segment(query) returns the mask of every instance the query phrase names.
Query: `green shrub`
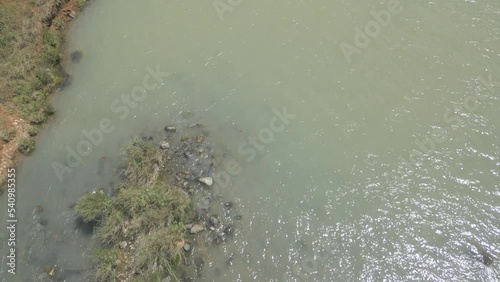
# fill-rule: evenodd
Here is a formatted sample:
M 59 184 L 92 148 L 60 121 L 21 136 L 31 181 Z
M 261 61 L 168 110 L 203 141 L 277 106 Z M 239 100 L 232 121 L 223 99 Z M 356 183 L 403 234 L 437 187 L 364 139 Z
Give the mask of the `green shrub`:
M 44 86 L 54 81 L 51 75 L 47 70 L 39 69 L 35 72 L 35 77 L 40 81 L 43 86 Z
M 53 22 L 53 23 L 58 30 L 60 30 L 64 29 L 64 27 L 65 25 L 63 20 L 59 18 L 56 18 Z
M 31 125 L 33 126 L 30 126 L 27 130 L 28 135 L 32 137 L 37 135 L 39 131 L 39 127 L 35 125 Z
M 32 112 L 28 114 L 28 120 L 29 120 L 31 124 L 38 125 L 42 124 L 43 123 L 47 120 L 47 116 L 44 112 L 38 111 L 36 112 Z
M 172 267 L 177 265 L 184 258 L 183 245 L 183 232 L 166 228 L 162 228 L 140 236 L 137 240 L 137 250 L 133 262 L 133 268 L 148 273 L 162 272 L 171 273 L 172 271 Z
M 156 185 L 146 190 L 139 188 L 127 188 L 121 189 L 116 197 L 115 202 L 116 207 L 129 217 L 134 219 L 135 223 L 134 227 L 147 232 L 156 228 L 163 227 L 175 222 L 181 222 L 191 213 L 192 209 L 189 197 L 178 189 L 169 187 L 165 185 Z M 132 234 L 136 231 L 131 230 Z
M 2 140 L 2 141 L 6 142 L 6 143 L 11 141 L 15 136 L 16 132 L 14 128 L 8 128 L 6 129 L 0 129 L 0 137 Z
M 125 221 L 125 217 L 121 211 L 115 208 L 113 208 L 110 212 L 104 219 L 102 223 L 97 232 L 99 239 L 101 244 L 106 246 L 111 245 L 117 243 L 124 234 L 123 233 L 124 229 L 123 228 Z
M 78 214 L 82 217 L 85 222 L 97 221 L 102 219 L 110 213 L 112 209 L 112 205 L 110 197 L 107 194 L 100 190 L 101 191 L 86 194 L 79 200 L 75 207 Z
M 35 147 L 35 143 L 33 139 L 29 138 L 22 137 L 19 142 L 18 150 L 23 154 L 25 155 L 29 155 L 34 151 Z
M 115 248 L 98 248 L 93 251 L 92 256 L 92 263 L 94 271 L 91 275 L 94 281 L 117 281 L 117 271 L 119 256 L 119 250 Z
M 59 33 L 53 30 L 49 29 L 48 29 L 44 32 L 43 37 L 43 42 L 45 46 L 56 48 L 59 48 L 62 42 L 61 37 Z
M 144 141 L 137 137 L 126 144 L 124 151 L 126 168 L 125 174 L 128 180 L 124 184 L 128 186 L 132 186 L 139 187 L 144 186 L 155 181 L 155 170 L 162 165 L 162 152 L 154 145 Z
M 47 64 L 51 66 L 57 66 L 60 64 L 61 60 L 60 51 L 56 48 L 48 46 L 44 46 L 42 51 L 42 55 L 43 61 Z
M 47 103 L 44 107 L 43 110 L 46 115 L 50 116 L 54 114 L 55 113 L 55 109 L 54 108 L 51 104 Z
M 38 78 L 34 78 L 33 82 L 32 87 L 34 90 L 41 90 L 45 84 L 39 79 Z
M 13 92 L 14 96 L 21 95 L 31 95 L 32 91 L 32 89 L 31 85 L 28 84 L 30 83 L 23 82 L 21 83 L 20 83 L 16 86 L 15 87 Z
M 78 7 L 80 10 L 84 10 L 83 9 L 87 3 L 87 1 L 85 0 L 78 0 Z

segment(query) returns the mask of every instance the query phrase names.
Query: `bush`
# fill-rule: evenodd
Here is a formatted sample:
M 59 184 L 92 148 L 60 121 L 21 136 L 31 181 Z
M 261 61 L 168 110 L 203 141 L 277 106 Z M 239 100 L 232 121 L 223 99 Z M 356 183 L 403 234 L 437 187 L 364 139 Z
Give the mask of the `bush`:
M 106 246 L 115 244 L 126 234 L 123 234 L 124 229 L 123 228 L 126 218 L 120 210 L 113 208 L 108 215 L 108 216 L 104 218 L 100 227 L 97 233 L 101 244 Z
M 54 107 L 50 104 L 47 103 L 44 107 L 43 110 L 46 115 L 50 116 L 54 114 L 55 112 L 55 111 Z
M 56 18 L 53 22 L 53 23 L 56 28 L 56 29 L 60 30 L 64 29 L 64 27 L 65 25 L 63 20 L 59 18 Z
M 163 165 L 162 160 L 162 152 L 154 145 L 146 142 L 136 137 L 126 144 L 124 152 L 125 156 L 126 169 L 125 173 L 127 180 L 124 184 L 127 186 L 141 187 L 149 184 L 155 182 L 157 176 L 154 172 Z
M 83 219 L 85 222 L 89 222 L 96 221 L 100 220 L 106 216 L 111 212 L 112 206 L 110 197 L 101 190 L 100 191 L 87 194 L 82 197 L 78 202 L 75 208 L 78 213 Z
M 11 141 L 15 136 L 16 132 L 14 128 L 8 128 L 6 129 L 0 129 L 0 137 L 2 140 L 2 141 L 6 142 L 6 143 Z
M 13 92 L 14 96 L 21 95 L 31 95 L 32 91 L 32 87 L 27 83 L 23 82 L 24 83 L 20 83 L 16 86 L 15 87 Z
M 87 3 L 87 1 L 85 0 L 78 0 L 78 6 L 80 10 L 84 10 L 83 9 Z
M 62 40 L 58 32 L 57 32 L 53 30 L 49 29 L 45 31 L 43 37 L 43 42 L 46 47 L 59 48 L 62 42 Z
M 43 123 L 47 120 L 47 115 L 43 112 L 37 111 L 39 112 L 33 112 L 28 115 L 28 120 L 29 120 L 31 124 L 38 125 L 39 125 Z
M 117 273 L 116 269 L 118 268 L 119 253 L 118 249 L 114 248 L 98 248 L 93 251 L 92 256 L 92 264 L 95 271 L 91 275 L 94 281 L 116 281 L 117 277 Z
M 43 61 L 47 64 L 51 66 L 57 66 L 60 64 L 61 60 L 61 58 L 59 50 L 56 48 L 48 46 L 44 46 L 42 51 L 42 55 Z
M 30 126 L 27 130 L 28 135 L 32 137 L 37 135 L 39 130 L 38 126 Z
M 168 273 L 172 272 L 172 267 L 177 265 L 184 258 L 183 246 L 184 244 L 183 233 L 175 229 L 161 228 L 138 238 L 137 243 L 137 251 L 134 257 L 133 264 L 134 269 L 146 272 L 147 273 L 164 272 Z
M 190 214 L 191 210 L 190 200 L 188 196 L 178 189 L 160 185 L 156 185 L 146 191 L 139 188 L 131 188 L 121 189 L 116 197 L 116 206 L 128 216 L 135 219 L 137 227 L 146 232 L 159 227 L 167 226 L 174 222 L 181 222 Z
M 44 86 L 54 81 L 50 73 L 46 70 L 38 69 L 35 73 L 35 75 L 36 79 L 40 81 L 40 83 Z M 38 90 L 37 88 L 36 90 Z
M 33 139 L 23 137 L 23 138 L 20 139 L 18 149 L 21 153 L 25 155 L 29 155 L 34 151 L 35 147 L 35 143 Z

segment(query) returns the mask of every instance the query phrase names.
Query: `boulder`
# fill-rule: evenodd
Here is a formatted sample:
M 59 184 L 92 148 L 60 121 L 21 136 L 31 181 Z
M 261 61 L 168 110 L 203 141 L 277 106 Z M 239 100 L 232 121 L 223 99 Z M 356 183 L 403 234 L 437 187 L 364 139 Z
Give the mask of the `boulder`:
M 198 179 L 198 181 L 210 187 L 211 186 L 213 185 L 213 178 L 211 177 L 202 177 Z
M 128 244 L 127 243 L 126 241 L 121 241 L 119 244 L 119 248 L 124 249 L 126 248 Z
M 170 148 L 170 146 L 168 142 L 166 141 L 161 141 L 159 144 L 161 149 L 165 150 Z
M 196 234 L 200 232 L 205 230 L 205 226 L 202 224 L 195 224 L 191 227 L 190 232 L 192 234 Z

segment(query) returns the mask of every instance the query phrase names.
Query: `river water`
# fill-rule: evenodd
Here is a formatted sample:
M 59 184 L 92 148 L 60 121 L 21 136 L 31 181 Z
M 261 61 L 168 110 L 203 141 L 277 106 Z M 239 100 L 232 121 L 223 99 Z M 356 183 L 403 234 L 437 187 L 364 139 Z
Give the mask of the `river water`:
M 67 281 L 80 281 L 90 248 L 88 231 L 76 224 L 70 206 L 86 192 L 111 186 L 120 146 L 133 135 L 162 131 L 164 126 L 203 123 L 213 144 L 226 152 L 228 166 L 214 188 L 243 215 L 232 240 L 204 254 L 203 278 L 192 277 L 200 281 L 499 281 L 500 262 L 485 266 L 475 254 L 473 244 L 481 246 L 494 257 L 500 259 L 500 99 L 500 2 L 492 0 L 476 1 L 254 1 L 108 1 L 93 1 L 75 22 L 68 38 L 68 52 L 82 51 L 80 63 L 67 62 L 67 72 L 72 75 L 71 83 L 52 98 L 58 114 L 38 136 L 36 151 L 17 168 L 18 262 L 16 280 L 8 274 L 5 257 L 0 268 L 3 281 L 31 281 L 43 271 L 44 265 L 57 264 L 59 269 L 67 269 Z M 115 128 L 94 145 L 79 147 L 84 154 L 78 164 L 58 177 L 52 167 L 56 163 L 69 167 L 67 146 L 76 151 L 85 137 L 81 131 L 98 129 L 102 120 L 110 120 Z M 131 104 L 124 100 L 153 73 L 160 73 L 158 86 Z M 44 207 L 38 219 L 37 205 Z M 5 242 L 8 233 L 1 231 Z M 154 78 L 146 83 L 157 84 Z

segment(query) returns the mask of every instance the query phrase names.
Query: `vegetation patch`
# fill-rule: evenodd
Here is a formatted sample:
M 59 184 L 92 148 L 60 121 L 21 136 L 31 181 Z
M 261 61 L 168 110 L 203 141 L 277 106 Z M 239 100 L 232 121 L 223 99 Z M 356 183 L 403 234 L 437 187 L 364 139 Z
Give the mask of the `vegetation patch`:
M 18 150 L 23 154 L 25 155 L 29 155 L 34 151 L 35 147 L 35 142 L 33 139 L 29 138 L 22 137 L 19 142 Z
M 85 222 L 93 222 L 96 226 L 97 244 L 93 254 L 91 279 L 98 281 L 112 281 L 116 279 L 149 279 L 153 276 L 158 277 L 173 276 L 173 269 L 184 259 L 184 239 L 187 234 L 183 223 L 191 219 L 193 208 L 189 196 L 179 188 L 169 185 L 165 179 L 155 178 L 151 182 L 151 174 L 157 175 L 166 173 L 160 164 L 166 163 L 166 155 L 164 151 L 152 144 L 135 137 L 124 146 L 124 173 L 125 177 L 118 189 L 113 195 L 109 195 L 102 191 L 97 191 L 83 196 L 76 205 L 76 210 Z
M 0 138 L 3 142 L 7 143 L 11 141 L 14 138 L 16 134 L 16 130 L 15 129 L 10 127 L 6 127 L 5 125 L 0 124 Z

